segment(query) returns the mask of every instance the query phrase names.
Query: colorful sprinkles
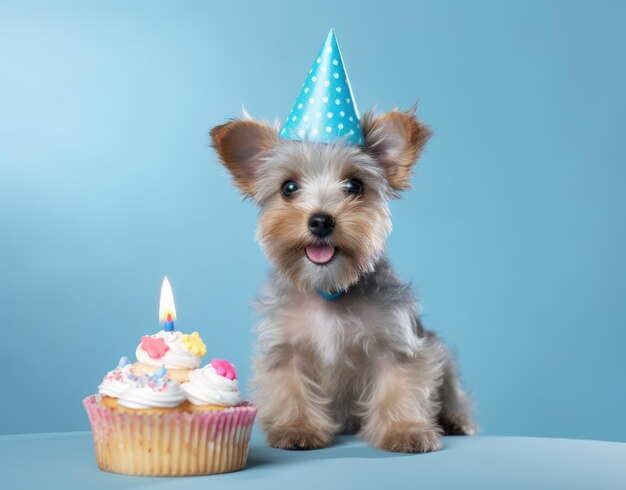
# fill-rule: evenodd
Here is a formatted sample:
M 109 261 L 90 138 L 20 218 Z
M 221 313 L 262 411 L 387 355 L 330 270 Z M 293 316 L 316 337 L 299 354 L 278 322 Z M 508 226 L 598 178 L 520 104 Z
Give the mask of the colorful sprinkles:
M 119 366 L 115 369 L 107 373 L 104 377 L 102 382 L 111 382 L 116 381 L 123 382 L 127 379 L 130 379 L 131 373 L 123 368 L 127 365 L 123 366 Z
M 132 382 L 134 387 L 138 389 L 145 388 L 149 388 L 156 392 L 163 392 L 168 388 L 173 381 L 167 373 L 164 367 L 160 367 L 156 374 L 149 374 L 141 376 L 138 376 L 132 373 L 128 375 L 128 379 Z M 165 371 L 164 374 L 161 370 Z

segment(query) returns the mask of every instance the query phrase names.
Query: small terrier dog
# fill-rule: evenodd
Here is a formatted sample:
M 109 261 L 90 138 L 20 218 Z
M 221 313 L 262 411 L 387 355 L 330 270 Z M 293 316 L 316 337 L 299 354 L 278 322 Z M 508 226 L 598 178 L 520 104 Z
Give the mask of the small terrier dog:
M 335 433 L 356 433 L 379 449 L 397 452 L 428 452 L 442 448 L 441 434 L 474 435 L 470 399 L 461 387 L 454 360 L 435 334 L 422 326 L 412 291 L 395 274 L 386 256 L 386 240 L 392 228 L 388 201 L 410 186 L 411 171 L 432 131 L 416 119 L 414 109 L 406 112 L 395 110 L 376 117 L 371 111 L 361 118 L 365 147 L 339 143 L 330 144 L 280 139 L 276 128 L 245 116 L 211 129 L 212 144 L 233 177 L 235 185 L 261 208 L 256 237 L 274 269 L 257 307 L 263 316 L 258 326 L 258 342 L 253 385 L 259 408 L 259 419 L 270 446 L 288 449 L 314 449 L 331 445 Z

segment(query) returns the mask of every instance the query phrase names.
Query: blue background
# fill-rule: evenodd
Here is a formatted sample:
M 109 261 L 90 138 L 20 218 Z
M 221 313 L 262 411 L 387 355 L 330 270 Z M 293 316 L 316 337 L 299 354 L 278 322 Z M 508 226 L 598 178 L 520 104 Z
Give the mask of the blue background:
M 456 349 L 466 384 L 474 393 L 480 422 L 486 434 L 536 435 L 626 440 L 625 406 L 626 300 L 625 86 L 626 4 L 617 2 L 271 2 L 62 2 L 27 2 L 0 3 L 0 303 L 2 357 L 0 433 L 87 429 L 87 420 L 80 403 L 123 354 L 132 355 L 141 335 L 157 330 L 159 283 L 167 273 L 174 288 L 181 330 L 200 329 L 211 355 L 236 361 L 242 380 L 249 378 L 252 342 L 250 303 L 268 267 L 253 238 L 256 212 L 251 203 L 243 202 L 209 148 L 208 129 L 238 114 L 242 103 L 257 118 L 284 120 L 330 26 L 335 26 L 359 108 L 386 110 L 420 101 L 419 114 L 436 131 L 414 180 L 416 189 L 392 205 L 396 225 L 388 249 L 400 275 L 414 283 L 423 300 L 425 322 Z

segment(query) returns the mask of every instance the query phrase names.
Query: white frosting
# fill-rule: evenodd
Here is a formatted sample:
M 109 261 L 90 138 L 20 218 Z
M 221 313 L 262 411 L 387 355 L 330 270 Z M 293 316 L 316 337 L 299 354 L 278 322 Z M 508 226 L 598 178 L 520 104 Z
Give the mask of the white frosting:
M 144 376 L 131 383 L 128 388 L 121 393 L 118 399 L 118 405 L 133 409 L 164 408 L 174 408 L 181 404 L 185 399 L 185 395 L 179 383 L 170 379 L 160 379 L 155 376 Z
M 186 394 L 188 401 L 194 405 L 210 405 L 233 406 L 242 402 L 237 379 L 231 380 L 218 374 L 212 365 L 208 364 L 201 369 L 195 369 L 189 373 L 189 382 L 183 383 L 181 387 Z
M 183 332 L 177 331 L 167 332 L 163 330 L 149 336 L 153 338 L 163 338 L 166 344 L 169 348 L 163 356 L 157 359 L 150 357 L 146 351 L 142 349 L 142 344 L 140 343 L 136 350 L 136 357 L 139 362 L 149 365 L 159 367 L 163 366 L 167 369 L 195 369 L 199 367 L 201 362 L 202 356 L 195 355 L 186 348 L 182 341 Z
M 122 392 L 128 388 L 130 384 L 130 380 L 128 377 L 131 371 L 132 364 L 129 364 L 123 367 L 118 367 L 106 374 L 102 382 L 98 387 L 98 392 L 100 395 L 114 398 L 118 398 Z

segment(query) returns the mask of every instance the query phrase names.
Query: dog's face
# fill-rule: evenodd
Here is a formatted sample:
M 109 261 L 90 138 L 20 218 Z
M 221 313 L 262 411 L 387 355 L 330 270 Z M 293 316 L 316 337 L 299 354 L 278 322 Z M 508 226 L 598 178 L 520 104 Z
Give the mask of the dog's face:
M 362 274 L 371 271 L 384 253 L 386 240 L 391 228 L 388 200 L 397 196 L 397 192 L 408 188 L 411 169 L 430 134 L 429 128 L 417 121 L 412 113 L 393 111 L 376 118 L 369 112 L 361 120 L 366 143 L 364 148 L 342 144 L 327 144 L 279 139 L 276 129 L 251 119 L 236 120 L 211 130 L 212 141 L 223 162 L 232 173 L 237 186 L 261 207 L 256 237 L 271 263 L 301 291 L 341 291 L 356 283 Z

